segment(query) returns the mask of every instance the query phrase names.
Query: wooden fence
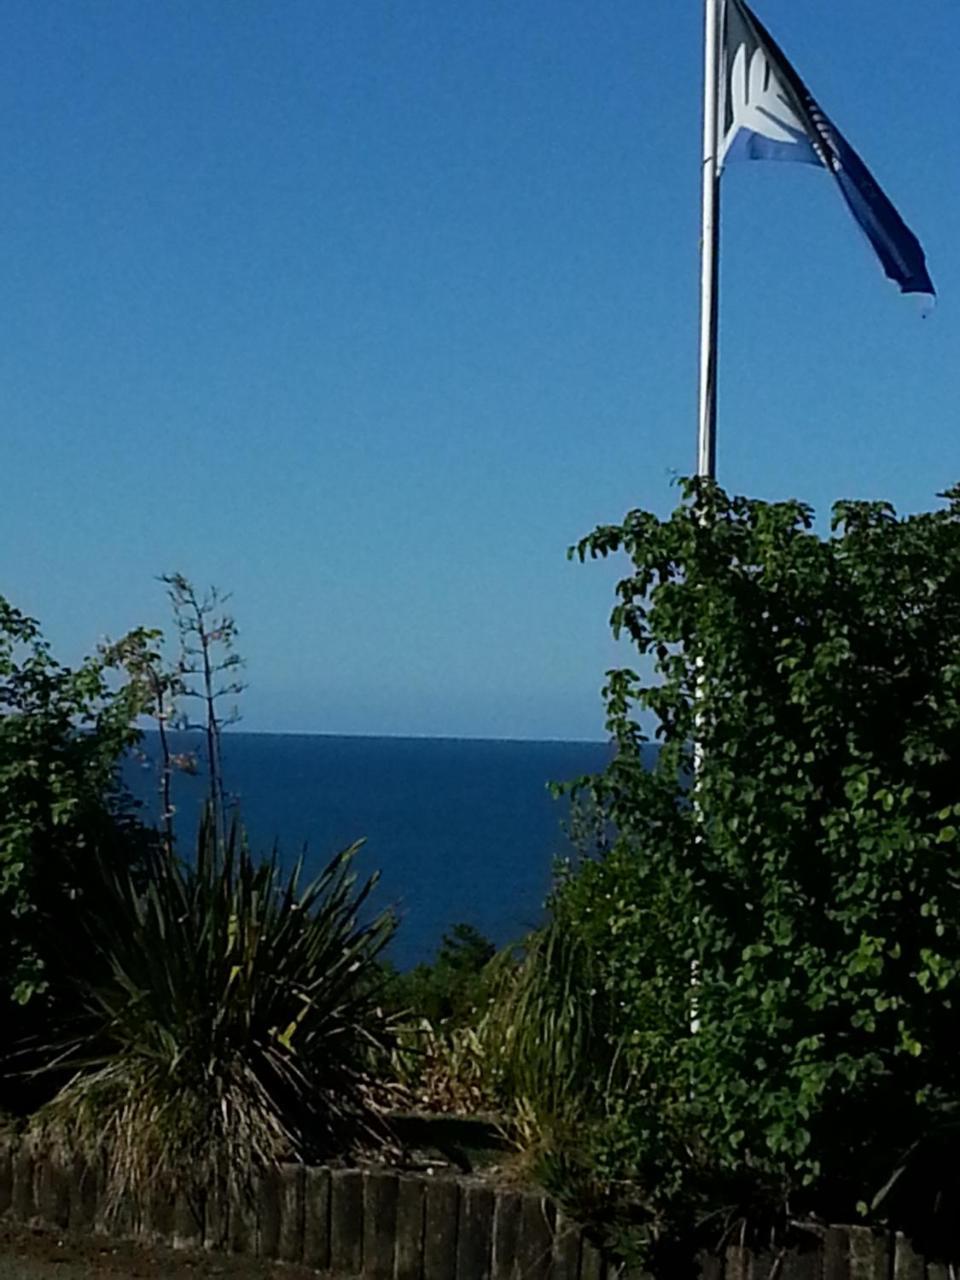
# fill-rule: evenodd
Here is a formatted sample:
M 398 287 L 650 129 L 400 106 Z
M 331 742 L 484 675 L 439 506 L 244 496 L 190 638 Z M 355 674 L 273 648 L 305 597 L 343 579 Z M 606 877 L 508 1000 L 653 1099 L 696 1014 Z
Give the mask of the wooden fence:
M 366 1280 L 620 1280 L 622 1273 L 606 1262 L 585 1234 L 541 1194 L 496 1188 L 469 1178 L 412 1176 L 385 1171 L 285 1166 L 260 1180 L 252 1199 L 229 1204 L 188 1205 L 182 1197 L 154 1193 L 148 1203 L 126 1205 L 115 1220 L 105 1220 L 98 1176 L 80 1160 L 65 1166 L 24 1143 L 0 1139 L 0 1216 L 24 1224 L 46 1225 L 74 1233 L 105 1233 L 181 1248 L 223 1249 L 303 1265 L 340 1278 L 362 1277 Z M 722 1258 L 704 1259 L 701 1275 L 709 1280 L 949 1280 L 948 1268 L 920 1259 L 902 1237 L 878 1235 L 868 1229 L 836 1227 L 810 1237 L 810 1248 L 780 1258 L 731 1247 Z

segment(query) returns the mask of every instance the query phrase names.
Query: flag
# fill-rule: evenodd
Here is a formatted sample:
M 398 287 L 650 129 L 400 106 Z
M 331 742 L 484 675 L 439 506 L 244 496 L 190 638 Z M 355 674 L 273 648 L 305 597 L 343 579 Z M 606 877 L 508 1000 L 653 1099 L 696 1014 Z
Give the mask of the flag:
M 764 26 L 743 0 L 725 0 L 721 52 L 719 165 L 738 160 L 775 160 L 801 162 L 825 168 L 833 175 L 850 210 L 876 252 L 888 277 L 896 282 L 904 293 L 935 294 L 921 245 L 850 144 L 823 111 Z

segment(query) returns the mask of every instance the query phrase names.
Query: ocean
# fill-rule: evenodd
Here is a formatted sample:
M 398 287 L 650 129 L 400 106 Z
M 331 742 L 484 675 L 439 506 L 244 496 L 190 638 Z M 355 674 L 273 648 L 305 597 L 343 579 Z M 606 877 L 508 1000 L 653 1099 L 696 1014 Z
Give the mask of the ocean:
M 404 969 L 433 957 L 445 931 L 458 922 L 470 923 L 499 946 L 516 940 L 541 921 L 555 859 L 573 852 L 564 832 L 568 805 L 551 797 L 547 785 L 601 769 L 611 756 L 608 744 L 584 742 L 547 742 L 261 734 L 229 731 L 223 736 L 224 775 L 228 792 L 235 796 L 253 847 L 268 853 L 276 842 L 283 862 L 292 862 L 305 847 L 307 872 L 318 870 L 338 850 L 361 838 L 366 841 L 357 864 L 361 876 L 382 873 L 374 900 L 377 907 L 394 906 L 402 922 L 388 954 Z M 149 819 L 159 814 L 156 735 L 147 734 L 142 761 L 130 764 L 126 779 Z M 189 849 L 205 797 L 205 778 L 180 773 L 174 783 L 178 838 Z M 200 738 L 177 734 L 174 750 L 200 747 Z

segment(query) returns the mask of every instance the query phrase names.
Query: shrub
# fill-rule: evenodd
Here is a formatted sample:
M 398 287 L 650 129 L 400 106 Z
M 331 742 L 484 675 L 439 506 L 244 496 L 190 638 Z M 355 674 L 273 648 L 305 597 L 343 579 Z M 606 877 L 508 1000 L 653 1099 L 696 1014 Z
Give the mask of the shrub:
M 607 1038 L 622 1060 L 621 1087 L 557 1162 L 599 1187 L 609 1219 L 643 1245 L 686 1234 L 703 1218 L 786 1220 L 809 1213 L 848 1220 L 887 1178 L 902 1152 L 947 1114 L 960 1091 L 954 1046 L 960 990 L 960 773 L 960 489 L 949 492 L 944 509 L 900 520 L 886 503 L 839 503 L 830 537 L 817 536 L 807 506 L 730 498 L 713 484 L 693 480 L 669 520 L 634 511 L 621 525 L 599 528 L 574 551 L 581 557 L 625 552 L 633 563 L 618 587 L 613 628 L 633 640 L 648 672 L 611 671 L 604 697 L 617 756 L 605 771 L 573 788 L 597 804 L 616 832 L 611 848 L 558 888 L 555 917 L 592 952 L 607 1007 L 616 1012 Z M 644 768 L 640 748 L 652 723 L 661 744 L 656 768 Z
M 122 866 L 134 864 L 152 838 L 137 821 L 135 811 L 120 782 L 119 771 L 124 752 L 137 740 L 136 717 L 143 707 L 143 691 L 135 680 L 110 687 L 111 656 L 99 653 L 72 670 L 56 661 L 37 624 L 0 597 L 0 919 L 0 1015 L 12 1034 L 15 1021 L 22 1029 L 24 1020 L 9 1004 L 23 1006 L 58 985 L 49 939 L 72 929 L 75 898 L 85 892 L 95 849 L 103 860 Z
M 390 1069 L 409 1105 L 430 1111 L 465 1114 L 488 1111 L 493 1104 L 487 1056 L 478 1031 L 490 997 L 492 965 L 496 952 L 494 945 L 470 924 L 458 923 L 444 934 L 436 960 L 401 973 L 386 965 L 385 1002 L 397 1021 L 397 1042 Z
M 477 1028 L 469 1024 L 431 1023 L 427 1018 L 407 1018 L 397 1024 L 395 1048 L 391 1058 L 391 1076 L 399 1087 L 394 1097 L 398 1105 L 420 1111 L 458 1116 L 488 1114 L 496 1108 L 496 1096 L 491 1081 L 491 1066 L 485 1044 Z
M 470 924 L 458 923 L 444 934 L 436 959 L 432 964 L 423 963 L 408 971 L 398 972 L 389 967 L 386 996 L 395 1013 L 436 1025 L 452 1020 L 458 1023 L 470 1021 L 487 999 L 487 966 L 497 952 L 494 945 Z
M 90 940 L 103 962 L 102 980 L 79 987 L 82 1016 L 57 1052 L 60 1064 L 75 1065 L 76 1075 L 33 1121 L 37 1136 L 105 1159 L 115 1205 L 127 1191 L 139 1192 L 159 1178 L 199 1194 L 206 1187 L 244 1188 L 255 1171 L 280 1160 L 343 1154 L 381 1136 L 374 1090 L 374 1069 L 388 1046 L 388 1026 L 379 1005 L 375 960 L 395 928 L 389 914 L 360 925 L 357 917 L 374 881 L 358 888 L 351 870 L 359 845 L 338 854 L 318 877 L 302 888 L 300 863 L 286 876 L 275 859 L 255 860 L 236 824 L 222 847 L 208 817 L 199 834 L 196 860 L 190 866 L 163 852 L 152 855 L 144 888 L 126 873 L 104 868 L 101 890 L 84 919 Z

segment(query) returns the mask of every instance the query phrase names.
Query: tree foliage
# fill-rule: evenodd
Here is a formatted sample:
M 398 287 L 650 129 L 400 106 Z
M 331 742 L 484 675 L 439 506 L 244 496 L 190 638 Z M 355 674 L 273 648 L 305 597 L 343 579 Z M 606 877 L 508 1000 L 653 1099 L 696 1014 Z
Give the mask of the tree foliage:
M 850 1215 L 886 1180 L 898 1157 L 959 1096 L 956 1035 L 960 980 L 960 488 L 948 492 L 942 510 L 901 518 L 886 503 L 838 502 L 828 537 L 817 534 L 808 506 L 730 497 L 711 482 L 689 481 L 678 508 L 666 521 L 637 510 L 619 526 L 600 527 L 571 551 L 581 559 L 625 553 L 632 564 L 617 588 L 612 624 L 641 654 L 641 669 L 610 672 L 604 698 L 617 756 L 602 774 L 578 782 L 573 790 L 600 807 L 616 833 L 608 850 L 558 887 L 553 911 L 594 948 L 605 998 L 619 1011 L 614 1037 L 626 1084 L 596 1109 L 587 1139 L 566 1155 L 605 1213 L 648 1242 L 667 1238 L 723 1205 L 732 1218 L 748 1213 Z M 640 748 L 652 732 L 661 743 L 656 767 L 644 768 Z
M 399 1015 L 427 1020 L 433 1026 L 452 1022 L 458 1025 L 472 1019 L 481 1005 L 485 1004 L 490 986 L 487 968 L 497 948 L 471 924 L 460 922 L 444 933 L 436 958 L 432 963 L 422 963 L 405 972 L 388 971 L 388 984 L 386 996 L 391 1008 Z
M 144 836 L 119 782 L 119 764 L 124 751 L 137 739 L 136 718 L 142 707 L 143 688 L 135 681 L 111 682 L 112 655 L 103 651 L 72 669 L 56 661 L 37 623 L 0 597 L 0 918 L 0 1001 L 25 1004 L 49 986 L 51 957 L 47 941 L 52 929 L 70 929 L 71 903 L 83 891 L 89 860 L 96 849 L 103 858 L 135 858 Z M 137 633 L 130 644 L 145 643 L 146 633 Z

